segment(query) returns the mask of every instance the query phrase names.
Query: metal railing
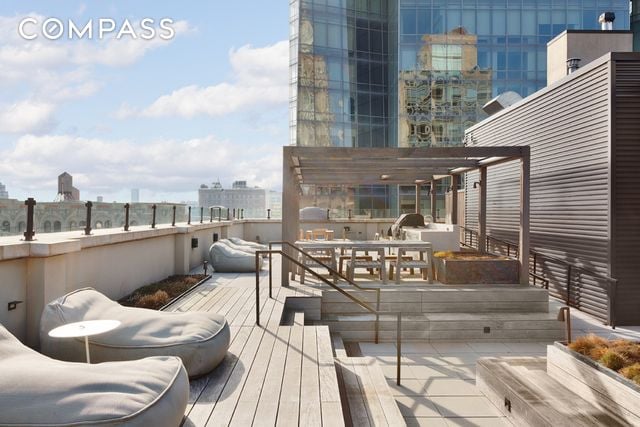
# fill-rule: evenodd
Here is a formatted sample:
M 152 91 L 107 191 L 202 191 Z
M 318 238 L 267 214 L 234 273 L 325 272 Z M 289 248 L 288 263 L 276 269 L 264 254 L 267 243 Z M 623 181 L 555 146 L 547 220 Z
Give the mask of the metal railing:
M 564 295 L 554 292 L 557 297 L 564 300 L 567 305 L 581 310 L 580 305 L 574 296 L 574 290 L 575 286 L 572 279 L 574 273 L 579 272 L 584 276 L 606 283 L 607 311 L 605 316 L 600 315 L 594 310 L 589 310 L 590 313 L 615 329 L 616 325 L 615 308 L 618 280 L 583 267 L 572 264 L 564 260 L 530 250 L 530 265 L 529 276 L 533 278 L 533 285 L 538 287 L 538 281 L 542 282 L 542 287 L 549 290 L 550 279 L 538 274 L 537 270 L 539 262 L 543 262 L 554 264 L 566 273 L 566 282 L 558 286 L 564 289 Z M 501 246 L 505 247 L 507 257 L 518 258 L 518 244 L 486 235 L 486 240 L 483 244 L 486 252 L 502 255 L 506 253 L 491 251 L 492 243 L 494 247 Z M 460 227 L 464 234 L 460 245 L 480 250 L 480 239 L 477 231 L 462 226 Z M 531 260 L 533 263 L 531 269 Z
M 260 294 L 259 296 L 260 268 L 259 270 L 262 255 L 268 255 L 269 265 L 269 298 L 273 299 L 272 293 L 273 283 L 273 273 L 272 254 L 279 254 L 286 259 L 304 270 L 369 312 L 376 316 L 375 325 L 375 342 L 378 343 L 379 339 L 379 321 L 380 315 L 395 315 L 397 320 L 396 342 L 397 352 L 397 384 L 401 385 L 401 382 L 402 312 L 383 312 L 379 310 L 380 300 L 380 288 L 366 288 L 361 286 L 344 276 L 339 272 L 315 257 L 289 242 L 283 241 L 269 242 L 269 250 L 263 251 L 257 251 L 255 255 L 256 279 L 256 324 L 260 327 Z M 293 249 L 301 255 L 327 270 L 331 276 L 340 278 L 356 288 L 363 291 L 376 291 L 376 310 L 366 302 L 355 296 L 346 290 L 341 288 L 293 256 L 287 253 L 282 249 L 273 249 L 273 244 L 279 244 Z

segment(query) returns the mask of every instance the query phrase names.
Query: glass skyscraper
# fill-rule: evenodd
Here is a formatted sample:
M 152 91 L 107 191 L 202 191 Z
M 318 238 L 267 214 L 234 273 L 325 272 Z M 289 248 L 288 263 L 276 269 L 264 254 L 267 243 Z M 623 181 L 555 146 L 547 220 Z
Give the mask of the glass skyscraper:
M 464 129 L 485 118 L 482 106 L 493 97 L 506 91 L 514 91 L 524 97 L 546 86 L 546 43 L 565 29 L 599 29 L 598 15 L 609 10 L 616 13 L 614 29 L 629 29 L 629 0 L 292 0 L 291 5 L 291 139 L 290 143 L 302 146 L 385 147 L 439 146 L 461 145 Z M 356 190 L 355 208 L 376 210 L 397 208 L 392 188 L 376 187 Z

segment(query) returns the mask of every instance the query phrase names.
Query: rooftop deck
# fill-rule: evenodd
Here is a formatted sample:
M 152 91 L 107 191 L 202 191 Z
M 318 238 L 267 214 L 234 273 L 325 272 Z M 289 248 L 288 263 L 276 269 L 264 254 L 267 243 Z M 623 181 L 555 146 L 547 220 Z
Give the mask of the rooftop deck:
M 391 343 L 374 344 L 370 342 L 348 343 L 348 353 L 338 348 L 334 351 L 328 327 L 323 325 L 306 325 L 302 313 L 290 314 L 284 304 L 288 297 L 319 297 L 322 291 L 316 280 L 308 280 L 306 286 L 292 280 L 290 287 L 280 287 L 279 266 L 277 260 L 274 264 L 273 299 L 268 299 L 268 275 L 265 270 L 260 273 L 260 306 L 261 326 L 255 325 L 255 274 L 215 274 L 208 282 L 170 307 L 174 311 L 206 310 L 225 315 L 231 328 L 232 339 L 228 357 L 214 372 L 191 382 L 191 393 L 184 426 L 251 425 L 401 425 L 403 420 L 408 425 L 510 425 L 500 412 L 475 386 L 475 365 L 478 358 L 492 356 L 544 356 L 547 342 L 508 343 L 440 342 L 406 342 L 403 347 L 402 368 L 402 386 L 395 385 L 395 345 Z M 640 335 L 634 330 L 613 331 L 589 321 L 587 317 L 573 314 L 576 333 L 594 332 L 607 336 L 620 336 L 637 339 Z

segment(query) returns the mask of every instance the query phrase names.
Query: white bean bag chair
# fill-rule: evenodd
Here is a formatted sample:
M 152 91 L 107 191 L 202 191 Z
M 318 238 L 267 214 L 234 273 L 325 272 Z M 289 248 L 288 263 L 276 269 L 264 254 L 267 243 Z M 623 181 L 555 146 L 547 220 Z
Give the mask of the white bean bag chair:
M 251 252 L 238 249 L 228 242 L 219 241 L 212 244 L 209 250 L 209 259 L 215 271 L 220 272 L 234 272 L 239 273 L 256 271 L 255 258 L 255 250 Z M 257 267 L 262 270 L 262 259 L 261 258 Z
M 94 364 L 65 362 L 48 358 L 25 346 L 0 325 L 0 426 L 77 426 L 81 425 L 102 426 L 158 426 L 174 427 L 180 424 L 186 409 L 189 395 L 189 384 L 187 374 L 179 358 L 165 356 L 151 357 L 134 361 Z
M 132 360 L 150 356 L 175 356 L 180 357 L 190 377 L 200 376 L 213 370 L 225 357 L 230 341 L 230 333 L 228 324 L 222 315 L 205 312 L 190 312 L 176 313 L 121 306 L 94 289 L 84 288 L 70 293 L 53 301 L 46 306 L 42 314 L 40 332 L 41 350 L 44 354 L 57 359 L 71 361 L 85 361 L 84 338 L 53 338 L 48 335 L 49 331 L 64 324 L 88 320 L 112 319 L 120 321 L 121 325 L 110 332 L 89 337 L 91 360 L 97 362 Z
M 228 239 L 230 241 L 234 244 L 238 246 L 244 246 L 252 248 L 256 250 L 264 251 L 268 250 L 268 245 L 265 245 L 254 242 L 244 240 L 239 238 L 233 237 L 232 237 Z

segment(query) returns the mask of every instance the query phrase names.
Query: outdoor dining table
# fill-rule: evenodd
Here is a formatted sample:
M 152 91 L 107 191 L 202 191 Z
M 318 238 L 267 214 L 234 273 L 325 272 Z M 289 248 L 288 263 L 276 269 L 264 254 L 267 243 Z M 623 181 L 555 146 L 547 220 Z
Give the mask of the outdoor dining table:
M 433 250 L 431 242 L 407 240 L 368 240 L 362 241 L 343 239 L 336 239 L 335 240 L 295 241 L 295 245 L 302 249 L 322 249 L 333 248 L 334 250 L 341 249 L 347 249 L 376 250 L 380 248 L 404 248 L 409 250 L 413 249 L 426 252 L 428 263 L 432 267 L 433 255 Z M 433 283 L 433 268 L 428 268 L 428 277 L 429 283 Z M 402 261 L 400 256 L 397 260 L 397 270 L 400 271 Z

